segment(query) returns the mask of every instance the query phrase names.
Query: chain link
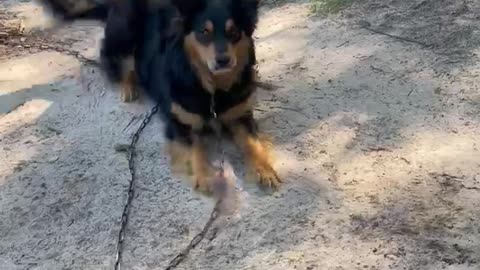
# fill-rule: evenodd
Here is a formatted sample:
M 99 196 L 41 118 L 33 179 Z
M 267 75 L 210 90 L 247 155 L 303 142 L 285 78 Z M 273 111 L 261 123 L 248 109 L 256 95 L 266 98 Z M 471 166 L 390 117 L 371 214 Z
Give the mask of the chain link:
M 146 116 L 142 123 L 133 136 L 128 150 L 128 162 L 130 174 L 130 179 L 126 202 L 122 213 L 120 229 L 117 240 L 117 248 L 114 269 L 119 270 L 121 269 L 121 263 L 123 252 L 123 245 L 125 238 L 125 234 L 128 221 L 128 217 L 130 210 L 131 204 L 133 200 L 135 191 L 134 182 L 135 184 L 135 159 L 136 153 L 135 148 L 138 141 L 140 137 L 140 135 L 152 118 L 157 112 L 159 108 L 158 104 L 152 108 L 152 109 Z
M 176 268 L 187 256 L 190 252 L 193 249 L 205 238 L 206 234 L 210 229 L 214 221 L 218 218 L 219 212 L 219 207 L 221 203 L 221 200 L 218 200 L 213 210 L 212 211 L 209 219 L 205 225 L 200 233 L 199 233 L 192 239 L 187 247 L 175 257 L 173 258 L 165 269 L 166 270 L 172 270 Z
M 211 96 L 210 108 L 210 112 L 213 119 L 212 125 L 214 129 L 216 137 L 217 137 L 216 146 L 216 150 L 218 154 L 219 152 L 221 156 L 219 170 L 220 175 L 223 176 L 224 172 L 225 156 L 225 151 L 222 147 L 222 131 L 223 127 L 218 119 L 217 113 L 215 108 L 216 106 L 214 93 Z

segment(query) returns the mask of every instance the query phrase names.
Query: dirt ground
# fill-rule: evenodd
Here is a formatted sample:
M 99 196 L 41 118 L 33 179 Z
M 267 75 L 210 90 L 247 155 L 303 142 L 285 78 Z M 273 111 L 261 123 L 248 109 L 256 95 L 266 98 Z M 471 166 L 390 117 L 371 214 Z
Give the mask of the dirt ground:
M 256 113 L 263 129 L 274 138 L 278 169 L 285 182 L 278 192 L 267 194 L 253 185 L 239 182 L 234 213 L 223 216 L 214 224 L 215 228 L 177 269 L 262 269 L 348 270 L 365 269 L 480 270 L 480 60 L 480 2 L 473 0 L 366 0 L 357 2 L 339 14 L 322 18 L 309 15 L 308 5 L 283 1 L 264 7 L 256 39 L 261 77 L 282 87 L 274 91 L 261 91 Z M 49 44 L 60 44 L 64 51 L 75 51 L 90 59 L 97 59 L 101 27 L 91 22 L 40 30 L 52 24 L 31 1 L 8 0 L 0 3 L 6 19 L 17 20 L 23 18 L 26 36 L 11 38 L 5 47 L 0 34 L 0 50 L 4 55 L 0 63 L 0 237 L 0 268 L 7 270 L 113 269 L 116 239 L 129 178 L 126 154 L 114 151 L 115 144 L 128 142 L 151 104 L 145 100 L 130 104 L 121 103 L 114 86 L 108 84 L 97 68 L 82 64 L 73 56 L 53 50 L 37 40 L 47 40 Z M 201 230 L 214 204 L 213 199 L 192 192 L 189 183 L 171 175 L 159 118 L 147 127 L 139 143 L 137 195 L 134 202 L 127 234 L 123 269 L 161 269 Z M 231 152 L 228 159 L 238 165 L 239 156 Z

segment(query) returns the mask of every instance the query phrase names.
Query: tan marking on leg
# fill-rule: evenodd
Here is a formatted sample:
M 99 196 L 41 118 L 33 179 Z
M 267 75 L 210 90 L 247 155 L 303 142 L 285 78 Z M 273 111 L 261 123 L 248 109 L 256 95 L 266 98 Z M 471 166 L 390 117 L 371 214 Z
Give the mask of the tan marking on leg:
M 121 85 L 121 100 L 124 102 L 131 102 L 139 98 L 139 93 L 136 87 L 136 81 L 135 62 L 133 56 L 131 56 L 123 60 L 122 67 L 123 71 L 122 72 L 123 79 Z
M 167 147 L 168 153 L 170 157 L 170 161 L 171 169 L 172 173 L 175 173 L 188 175 L 192 175 L 191 162 L 191 148 L 186 145 L 176 141 L 169 142 Z
M 192 163 L 193 179 L 194 188 L 200 191 L 205 192 L 210 192 L 210 186 L 208 181 L 208 177 L 210 172 L 210 167 L 208 163 L 208 158 L 203 144 L 198 136 L 194 136 L 191 154 Z
M 257 174 L 258 180 L 262 185 L 275 188 L 279 186 L 282 181 L 274 169 L 271 164 L 270 145 L 264 140 L 254 137 L 248 132 L 244 126 L 237 124 L 231 126 L 235 142 L 243 151 L 245 155 L 245 160 L 247 165 L 251 171 Z
M 182 106 L 177 103 L 173 102 L 171 105 L 171 111 L 181 123 L 187 125 L 191 126 L 193 130 L 199 130 L 203 127 L 204 123 L 203 119 L 200 115 L 189 112 L 185 110 Z
M 124 78 L 122 82 L 121 89 L 121 100 L 124 102 L 131 102 L 137 99 L 139 95 L 138 96 L 138 92 L 136 88 L 136 78 L 135 71 L 130 71 Z
M 201 82 L 204 89 L 212 94 L 215 90 L 216 86 L 213 84 L 212 77 L 208 68 L 208 62 L 214 61 L 215 57 L 215 51 L 213 45 L 205 46 L 198 42 L 196 38 L 193 32 L 184 37 L 184 47 L 190 63 L 197 75 Z
M 94 8 L 95 8 L 96 4 L 95 1 L 85 0 L 70 0 L 66 1 L 58 1 L 59 4 L 63 6 L 69 15 L 75 15 L 83 13 Z

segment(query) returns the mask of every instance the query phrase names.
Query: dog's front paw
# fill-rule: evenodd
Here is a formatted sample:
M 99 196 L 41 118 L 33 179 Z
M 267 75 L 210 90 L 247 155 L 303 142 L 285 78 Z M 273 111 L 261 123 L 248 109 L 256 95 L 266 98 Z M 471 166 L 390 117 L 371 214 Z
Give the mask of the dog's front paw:
M 122 89 L 121 96 L 121 100 L 126 103 L 132 102 L 136 100 L 139 96 L 138 91 L 134 88 L 136 87 L 129 85 L 131 86 L 124 86 L 124 89 Z
M 193 181 L 194 189 L 201 192 L 206 193 L 208 194 L 211 191 L 208 179 L 204 176 L 193 175 Z
M 282 182 L 281 178 L 279 177 L 277 173 L 270 164 L 265 164 L 263 165 L 256 165 L 254 169 L 258 182 L 262 185 L 266 187 L 273 188 L 278 188 Z

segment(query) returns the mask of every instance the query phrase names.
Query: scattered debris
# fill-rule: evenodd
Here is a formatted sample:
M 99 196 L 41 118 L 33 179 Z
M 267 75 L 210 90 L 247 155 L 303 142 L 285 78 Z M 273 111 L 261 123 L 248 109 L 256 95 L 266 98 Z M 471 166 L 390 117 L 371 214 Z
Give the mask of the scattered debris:
M 388 148 L 384 147 L 369 147 L 365 149 L 362 149 L 362 151 L 367 152 L 392 152 L 392 150 Z

